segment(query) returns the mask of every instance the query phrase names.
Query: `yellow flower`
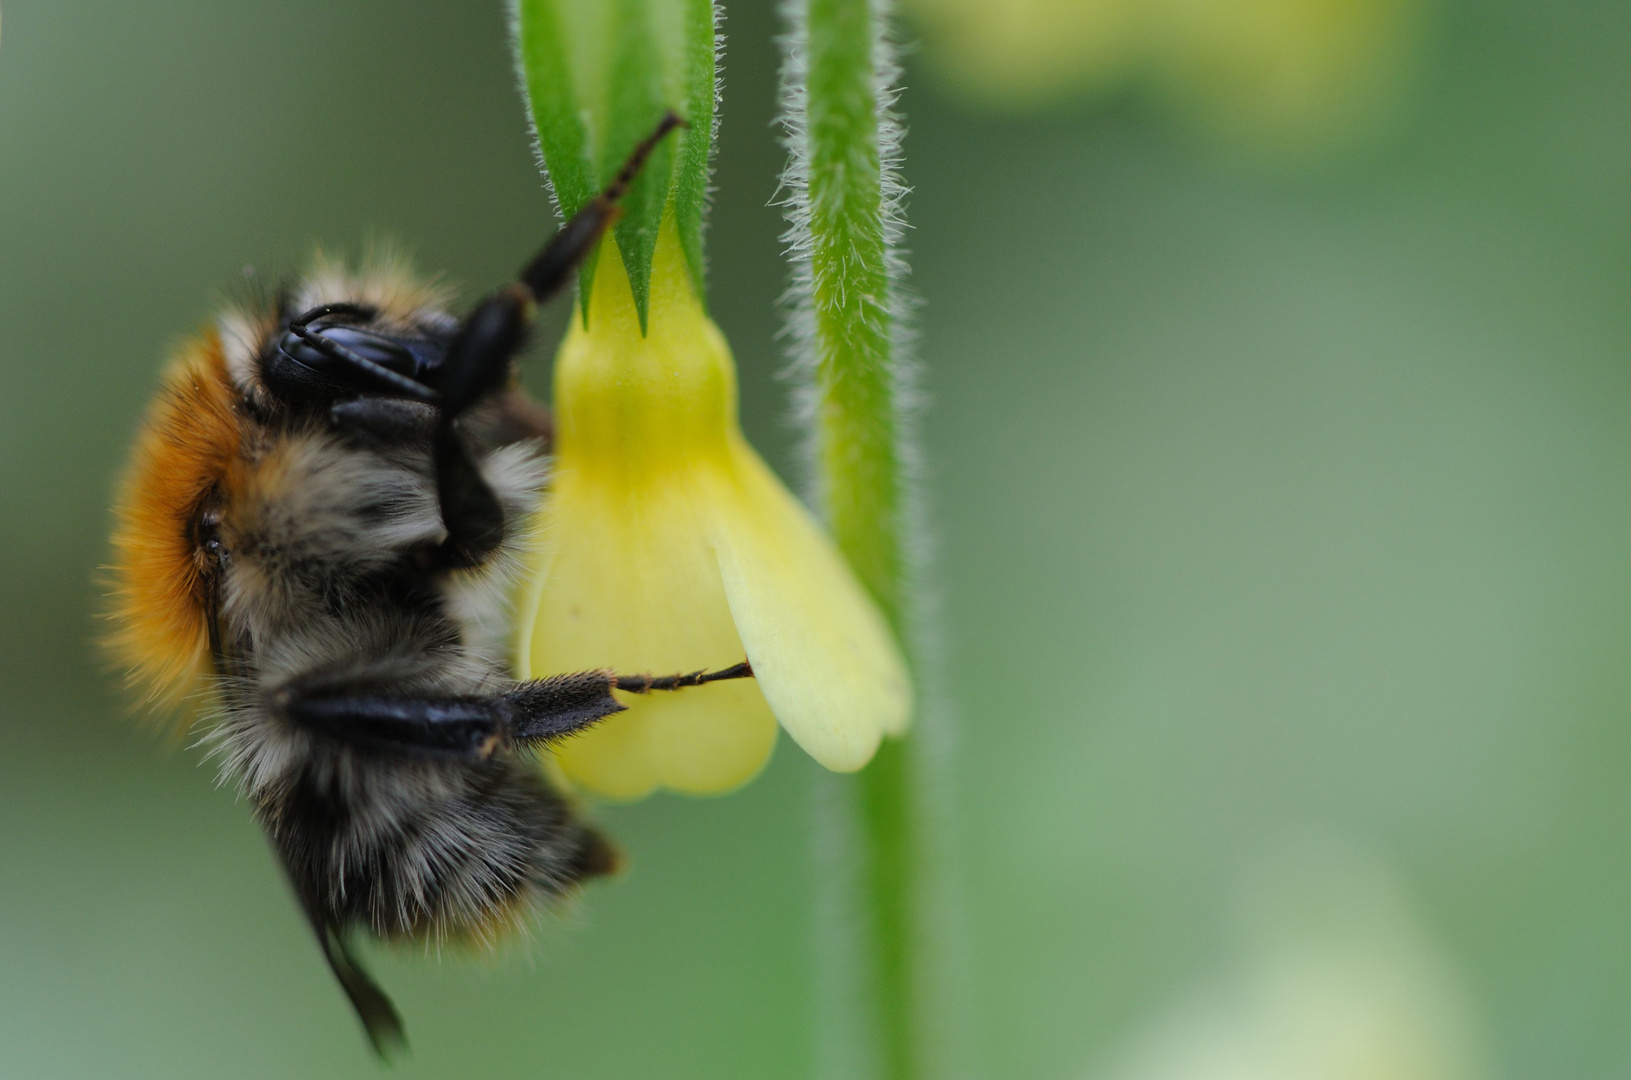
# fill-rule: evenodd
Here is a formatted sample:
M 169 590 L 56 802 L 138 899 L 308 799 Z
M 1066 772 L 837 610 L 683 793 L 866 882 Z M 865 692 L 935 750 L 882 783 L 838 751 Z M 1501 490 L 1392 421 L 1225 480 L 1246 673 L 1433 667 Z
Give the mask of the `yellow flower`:
M 929 56 L 957 86 L 976 100 L 1011 108 L 1037 107 L 1079 93 L 1116 93 L 1128 85 L 1144 85 L 1206 131 L 1244 148 L 1267 151 L 1312 150 L 1339 145 L 1384 119 L 1408 76 L 1409 63 L 1419 33 L 1421 0 L 907 0 L 906 6 L 923 28 Z
M 664 219 L 651 276 L 647 333 L 642 335 L 626 274 L 615 243 L 602 244 L 586 324 L 575 318 L 558 354 L 555 377 L 557 452 L 551 493 L 540 516 L 540 553 L 523 611 L 520 665 L 523 677 L 610 666 L 623 673 L 671 673 L 751 661 L 756 678 L 628 699 L 629 709 L 557 747 L 556 760 L 572 782 L 604 795 L 634 799 L 661 787 L 692 793 L 722 792 L 752 779 L 772 753 L 778 720 L 798 744 L 830 770 L 851 771 L 866 765 L 884 735 L 901 735 L 909 719 L 912 692 L 901 654 L 883 617 L 815 522 L 746 442 L 738 426 L 735 368 L 728 346 L 700 305 L 671 221 Z
M 931 62 L 967 96 L 1002 107 L 1022 109 L 1046 104 L 1077 92 L 1110 90 L 1142 60 L 1145 5 L 1141 0 L 908 0 L 905 6 L 921 25 Z
M 1250 146 L 1316 149 L 1362 136 L 1386 118 L 1405 82 L 1418 28 L 1418 0 L 1163 0 L 1157 32 L 1160 52 L 1153 59 L 1163 91 L 1212 133 Z

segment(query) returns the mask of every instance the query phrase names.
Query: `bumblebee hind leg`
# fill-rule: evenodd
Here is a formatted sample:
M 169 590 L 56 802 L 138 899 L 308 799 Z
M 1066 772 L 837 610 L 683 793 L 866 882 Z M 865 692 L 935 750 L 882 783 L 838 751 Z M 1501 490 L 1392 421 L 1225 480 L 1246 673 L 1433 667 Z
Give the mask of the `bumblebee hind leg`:
M 353 954 L 340 928 L 329 923 L 307 905 L 308 914 L 324 957 L 355 1011 L 376 1054 L 384 1061 L 393 1061 L 408 1051 L 408 1042 L 401 1018 L 391 1001 Z

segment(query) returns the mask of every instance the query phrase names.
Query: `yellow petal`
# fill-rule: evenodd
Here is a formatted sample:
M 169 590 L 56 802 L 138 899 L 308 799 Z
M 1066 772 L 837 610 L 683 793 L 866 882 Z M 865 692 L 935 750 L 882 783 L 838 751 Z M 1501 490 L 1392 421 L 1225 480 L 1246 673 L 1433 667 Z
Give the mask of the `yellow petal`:
M 522 651 L 527 676 L 611 666 L 623 673 L 669 673 L 730 666 L 745 655 L 728 607 L 715 558 L 696 520 L 685 484 L 631 487 L 602 484 L 570 467 L 557 473 L 542 537 L 547 551 L 530 638 Z M 637 798 L 661 786 L 694 794 L 733 789 L 756 775 L 770 755 L 776 735 L 776 721 L 755 681 L 740 681 L 638 697 L 621 695 L 630 708 L 556 747 L 557 762 L 573 782 L 597 793 L 619 798 Z
M 799 745 L 825 767 L 838 771 L 856 771 L 871 759 L 883 734 L 902 735 L 911 715 L 912 694 L 906 668 L 889 627 L 823 532 L 747 444 L 734 439 L 736 467 L 730 474 L 709 474 L 716 489 L 704 504 L 717 509 L 711 534 L 731 612 L 761 688 L 778 720 Z

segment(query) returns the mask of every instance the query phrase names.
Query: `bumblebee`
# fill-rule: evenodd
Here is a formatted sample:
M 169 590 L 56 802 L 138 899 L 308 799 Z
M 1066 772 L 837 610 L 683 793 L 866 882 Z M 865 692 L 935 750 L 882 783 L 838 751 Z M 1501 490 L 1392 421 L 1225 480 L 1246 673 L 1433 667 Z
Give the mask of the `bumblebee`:
M 745 663 L 725 670 L 658 677 L 592 670 L 519 683 L 509 676 L 507 602 L 547 473 L 548 415 L 524 396 L 513 375 L 535 306 L 562 291 L 616 216 L 618 202 L 659 140 L 681 122 L 671 115 L 636 149 L 612 183 L 559 231 L 512 283 L 455 319 L 439 292 L 386 265 L 357 275 L 328 265 L 267 301 L 228 313 L 176 357 L 142 427 L 116 509 L 112 647 L 136 684 L 160 701 L 204 700 L 210 717 L 204 740 L 241 790 L 277 854 L 330 967 L 382 1056 L 406 1045 L 400 1016 L 351 951 L 354 938 L 489 942 L 617 863 L 614 849 L 546 779 L 533 752 L 625 708 L 612 693 L 664 691 L 752 675 Z

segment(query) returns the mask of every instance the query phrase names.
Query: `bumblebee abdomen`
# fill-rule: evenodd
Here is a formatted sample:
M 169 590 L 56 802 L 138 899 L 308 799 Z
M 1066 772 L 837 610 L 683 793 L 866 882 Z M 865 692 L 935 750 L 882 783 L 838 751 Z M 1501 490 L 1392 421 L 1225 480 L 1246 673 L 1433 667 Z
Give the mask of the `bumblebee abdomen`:
M 610 845 L 573 815 L 566 802 L 543 782 L 533 762 L 506 755 L 475 762 L 405 761 L 393 758 L 354 758 L 346 763 L 316 762 L 256 808 L 304 903 L 331 926 L 366 930 L 382 938 L 492 943 L 543 905 L 567 895 L 581 881 L 613 869 Z

